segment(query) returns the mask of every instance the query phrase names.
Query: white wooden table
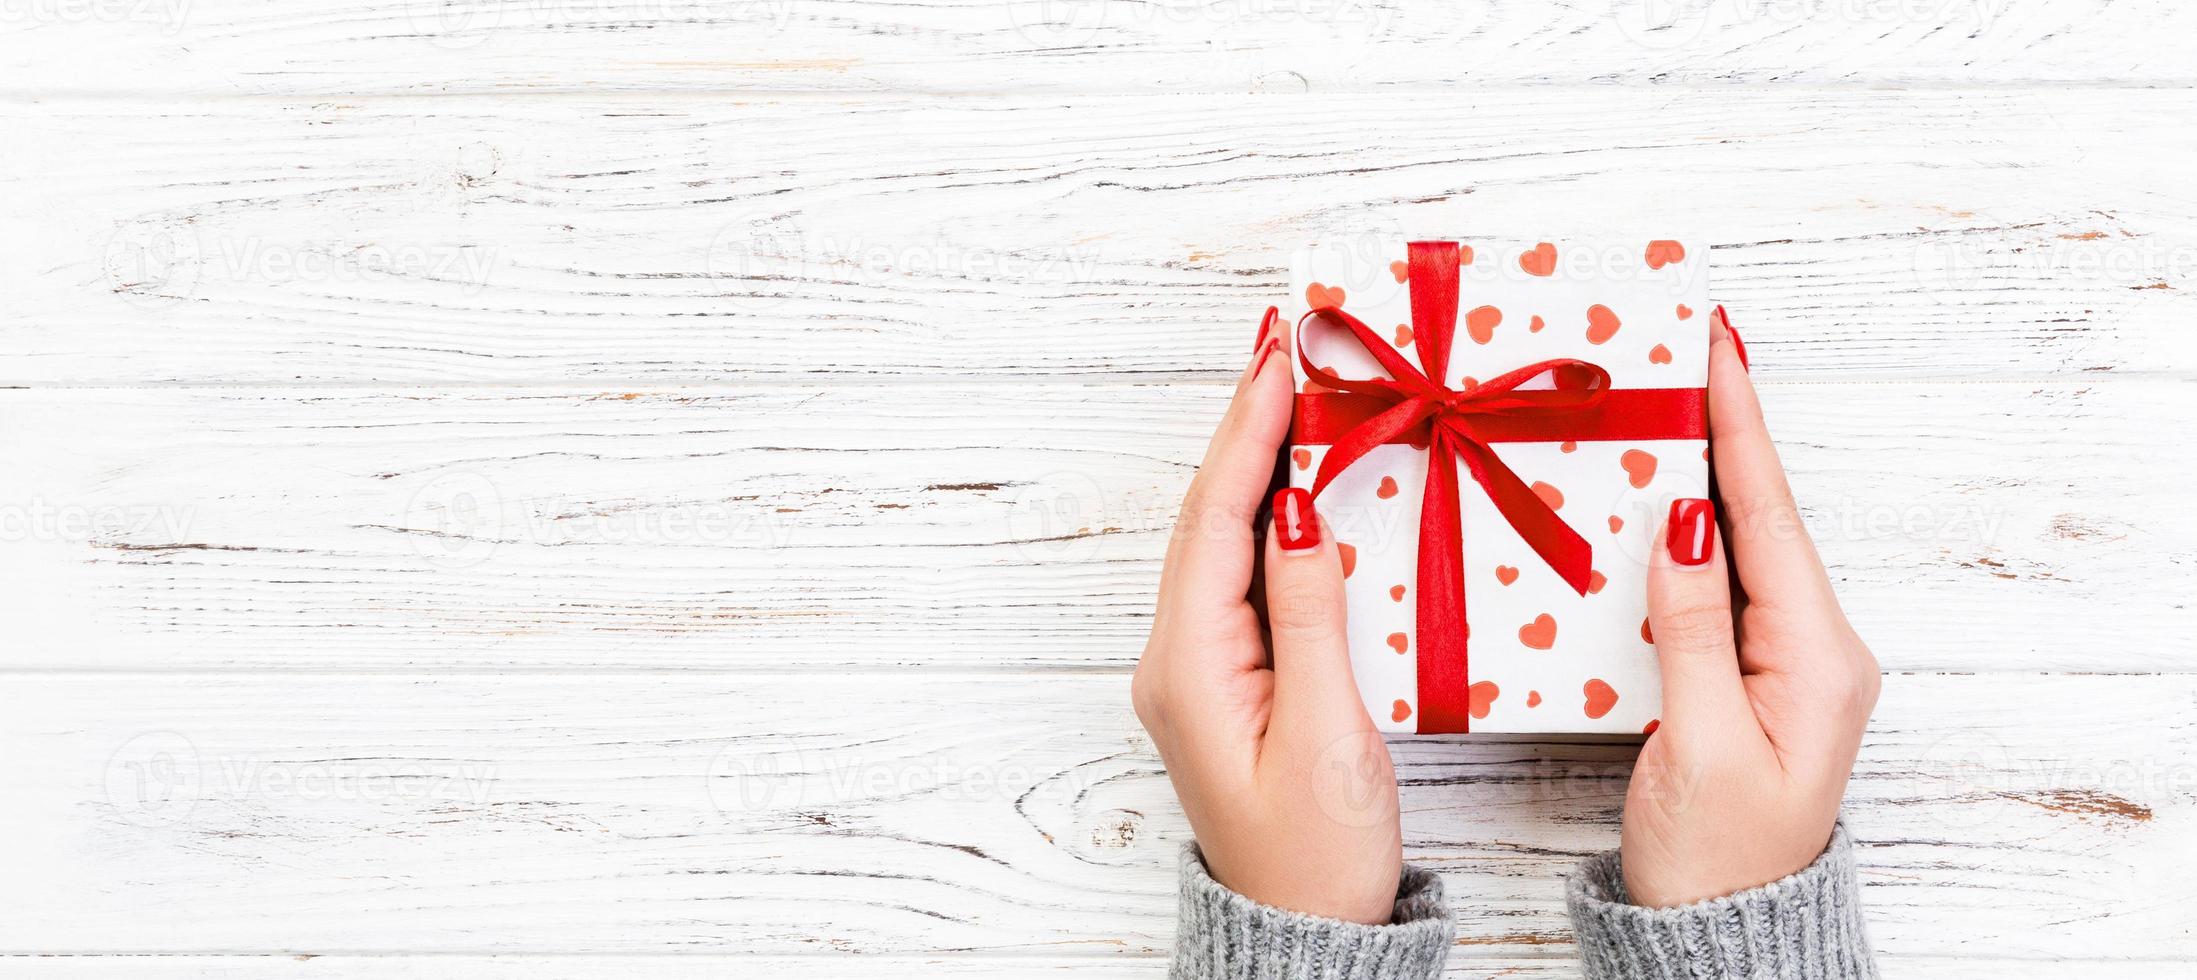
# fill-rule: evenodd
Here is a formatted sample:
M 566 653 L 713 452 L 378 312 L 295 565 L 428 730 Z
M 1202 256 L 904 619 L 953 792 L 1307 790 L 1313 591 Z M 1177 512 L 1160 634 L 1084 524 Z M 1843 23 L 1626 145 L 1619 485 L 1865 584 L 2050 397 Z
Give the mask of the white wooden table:
M 1889 973 L 1910 977 L 2182 977 L 2197 967 L 2197 668 L 2188 429 L 2197 397 L 2196 7 L 2173 0 L 1689 3 L 1660 31 L 1638 4 L 821 0 L 24 0 L 0 15 L 0 974 L 41 977 L 443 978 L 1160 975 L 1172 930 L 1173 851 L 1188 829 L 1125 699 L 1172 511 L 1296 242 L 1335 233 L 1558 235 L 1653 226 L 1714 242 L 1715 290 L 1747 337 L 1773 425 L 1842 596 L 1890 675 L 1850 793 L 1875 931 Z M 1444 871 L 1460 925 L 1452 976 L 1574 976 L 1559 878 L 1580 855 L 1612 845 L 1631 749 L 1592 742 L 1448 739 L 1398 743 L 1408 856 Z

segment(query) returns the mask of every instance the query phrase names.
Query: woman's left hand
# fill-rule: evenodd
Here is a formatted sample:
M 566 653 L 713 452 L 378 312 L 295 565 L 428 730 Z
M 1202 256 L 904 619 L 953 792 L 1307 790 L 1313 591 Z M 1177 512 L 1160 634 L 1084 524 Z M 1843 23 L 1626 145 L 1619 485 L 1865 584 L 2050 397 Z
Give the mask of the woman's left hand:
M 1354 922 L 1385 925 L 1391 919 L 1401 872 L 1399 809 L 1391 762 L 1353 683 L 1345 635 L 1345 607 L 1340 553 L 1303 491 L 1285 490 L 1275 498 L 1275 527 L 1260 550 L 1254 526 L 1290 421 L 1293 389 L 1284 346 L 1270 314 L 1230 405 L 1187 495 L 1169 545 L 1154 626 L 1132 684 L 1135 711 L 1157 746 L 1215 880 L 1260 904 Z M 1270 638 L 1250 598 L 1261 562 Z

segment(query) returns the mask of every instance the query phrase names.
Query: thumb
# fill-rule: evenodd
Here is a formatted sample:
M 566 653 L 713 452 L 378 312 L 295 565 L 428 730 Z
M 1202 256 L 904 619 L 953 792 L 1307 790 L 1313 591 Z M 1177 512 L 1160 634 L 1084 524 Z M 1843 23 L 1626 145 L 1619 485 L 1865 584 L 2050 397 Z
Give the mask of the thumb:
M 1273 717 L 1269 730 L 1324 739 L 1347 732 L 1371 729 L 1371 722 L 1356 689 L 1349 660 L 1344 578 L 1338 546 L 1316 512 L 1309 491 L 1292 487 L 1279 490 L 1273 498 L 1273 532 L 1268 537 L 1265 556 L 1266 603 L 1271 633 L 1275 679 Z
M 1661 547 L 1653 549 L 1648 580 L 1649 624 L 1662 675 L 1663 715 L 1659 730 L 1681 739 L 1722 738 L 1742 727 L 1751 727 L 1752 715 L 1748 707 L 1738 664 L 1726 563 L 1711 502 L 1700 497 L 1673 500 Z

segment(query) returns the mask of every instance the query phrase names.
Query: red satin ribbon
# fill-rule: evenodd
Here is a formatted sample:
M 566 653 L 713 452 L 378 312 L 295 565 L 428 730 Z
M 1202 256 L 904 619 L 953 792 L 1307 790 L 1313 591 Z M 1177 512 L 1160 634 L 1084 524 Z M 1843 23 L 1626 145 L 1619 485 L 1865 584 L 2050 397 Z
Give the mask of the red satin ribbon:
M 1489 447 L 1492 442 L 1704 438 L 1707 432 L 1704 389 L 1610 389 L 1610 374 L 1597 365 L 1574 359 L 1545 359 L 1457 391 L 1443 385 L 1459 303 L 1458 245 L 1453 242 L 1413 242 L 1408 255 L 1412 332 L 1421 365 L 1413 365 L 1362 322 L 1337 307 L 1316 308 L 1298 322 L 1298 357 L 1307 376 L 1337 393 L 1298 394 L 1291 441 L 1300 445 L 1329 445 L 1311 491 L 1316 497 L 1338 474 L 1380 444 L 1426 445 L 1431 453 L 1422 503 L 1417 576 L 1418 732 L 1470 731 L 1468 650 L 1458 466 L 1461 462 L 1510 525 L 1563 580 L 1584 596 L 1592 571 L 1592 549 Z M 1345 328 L 1388 371 L 1389 379 L 1345 380 L 1311 363 L 1304 338 L 1308 323 L 1329 320 Z M 1522 391 L 1518 387 L 1545 374 L 1553 377 L 1554 389 Z

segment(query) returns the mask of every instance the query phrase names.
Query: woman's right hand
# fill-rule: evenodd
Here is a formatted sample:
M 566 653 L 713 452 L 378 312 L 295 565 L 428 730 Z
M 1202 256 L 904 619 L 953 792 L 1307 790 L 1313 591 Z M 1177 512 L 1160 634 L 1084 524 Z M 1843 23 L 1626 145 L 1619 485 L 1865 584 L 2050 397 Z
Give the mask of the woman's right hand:
M 1774 881 L 1813 864 L 1832 836 L 1843 794 L 1881 683 L 1876 661 L 1848 623 L 1805 529 L 1766 428 L 1737 336 L 1720 306 L 1710 354 L 1709 404 L 1711 445 L 1725 540 L 1736 577 L 1729 577 L 1716 514 L 1707 500 L 1678 500 L 1649 575 L 1649 618 L 1663 677 L 1663 715 L 1642 750 L 1631 781 L 1622 820 L 1621 867 L 1631 904 L 1664 908 L 1714 898 Z M 1742 596 L 1736 604 L 1729 584 L 1735 578 Z

